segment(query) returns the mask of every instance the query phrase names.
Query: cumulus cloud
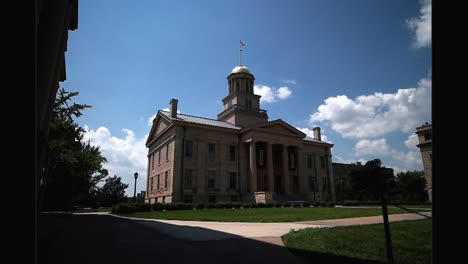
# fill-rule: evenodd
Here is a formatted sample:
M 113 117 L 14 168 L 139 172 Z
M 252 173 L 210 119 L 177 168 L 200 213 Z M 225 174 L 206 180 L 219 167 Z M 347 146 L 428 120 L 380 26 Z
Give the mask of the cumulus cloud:
M 295 85 L 296 84 L 296 80 L 286 80 L 283 82 Z
M 379 158 L 386 157 L 390 158 L 394 161 L 398 162 L 398 165 L 393 166 L 394 164 L 391 167 L 397 171 L 418 170 L 422 170 L 422 163 L 420 155 L 418 150 L 411 147 L 407 145 L 409 149 L 407 152 L 395 149 L 390 146 L 387 142 L 385 138 L 382 138 L 374 140 L 368 140 L 366 139 L 358 141 L 355 146 L 356 156 L 366 156 L 372 158 Z M 404 143 L 409 142 L 414 139 L 410 136 Z
M 407 23 L 409 29 L 415 32 L 414 41 L 414 46 L 418 48 L 430 46 L 431 44 L 431 36 L 432 14 L 432 5 L 431 0 L 424 0 L 420 2 L 422 3 L 419 17 L 414 17 L 408 20 Z
M 385 138 L 380 138 L 382 139 L 372 140 L 366 140 L 368 139 L 358 141 L 355 146 L 356 154 L 359 155 L 372 155 L 385 156 L 390 154 L 390 148 L 387 143 Z
M 308 136 L 312 138 L 314 138 L 313 130 L 308 128 L 304 128 L 296 127 L 296 129 L 297 129 L 304 133 Z M 321 137 L 322 141 L 329 142 L 327 143 L 332 143 L 332 142 L 328 140 L 327 136 L 323 134 L 323 131 L 321 131 Z
M 284 99 L 288 98 L 291 94 L 292 93 L 290 89 L 288 87 L 284 86 L 285 87 L 280 87 L 277 91 L 277 97 L 280 99 Z
M 417 126 L 431 119 L 431 79 L 421 79 L 418 84 L 417 88 L 398 89 L 396 93 L 387 94 L 383 93 L 376 93 L 372 95 L 363 95 L 359 96 L 353 100 L 344 95 L 327 98 L 322 105 L 319 106 L 317 111 L 310 116 L 310 120 L 314 122 L 318 121 L 329 122 L 332 129 L 347 138 L 365 138 L 378 137 L 394 131 L 400 131 L 407 134 L 415 131 Z
M 264 85 L 254 85 L 254 93 L 261 96 L 260 102 L 272 103 L 281 100 L 287 99 L 292 93 L 291 89 L 289 87 L 285 86 L 281 87 L 277 89 Z
M 121 130 L 126 134 L 123 138 L 120 138 L 112 135 L 108 128 L 104 127 L 99 127 L 98 129 L 94 130 L 86 126 L 84 126 L 85 131 L 83 140 L 88 141 L 89 139 L 91 145 L 99 146 L 102 154 L 106 157 L 108 162 L 103 165 L 109 171 L 109 175 L 116 175 L 121 176 L 123 182 L 129 184 L 127 191 L 127 195 L 133 195 L 133 189 L 134 177 L 133 175 L 136 170 L 139 174 L 137 188 L 140 190 L 145 190 L 147 173 L 147 150 L 145 144 L 148 134 L 141 138 L 136 137 L 134 132 L 125 128 Z
M 413 134 L 407 137 L 409 138 L 404 142 L 406 146 L 410 149 L 417 149 L 417 144 L 418 146 L 419 142 L 417 134 Z

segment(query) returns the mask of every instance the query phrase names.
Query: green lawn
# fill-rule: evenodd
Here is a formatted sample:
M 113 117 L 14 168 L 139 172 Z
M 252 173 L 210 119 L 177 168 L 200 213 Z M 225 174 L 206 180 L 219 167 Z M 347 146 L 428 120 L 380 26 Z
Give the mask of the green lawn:
M 381 262 L 386 262 L 386 257 L 385 236 L 383 224 L 375 224 L 371 225 L 342 227 L 315 229 L 307 229 L 291 232 L 284 236 L 283 240 L 288 249 L 294 253 L 310 260 L 320 258 L 324 261 L 331 261 L 340 257 L 335 256 L 343 256 L 351 258 L 345 263 L 352 263 L 353 259 L 378 261 Z M 399 264 L 407 263 L 416 264 L 431 263 L 432 237 L 432 220 L 417 220 L 415 221 L 409 221 L 395 222 L 390 224 L 394 261 Z
M 99 207 L 101 208 L 91 209 L 82 209 L 75 211 L 79 213 L 92 212 L 111 212 L 112 210 L 112 208 L 110 207 Z
M 169 211 L 147 212 L 139 212 L 131 214 L 122 214 L 126 216 L 155 219 L 178 220 L 209 221 L 232 222 L 284 222 L 307 221 L 345 218 L 381 215 L 381 209 L 377 208 L 335 208 L 320 207 L 316 208 L 271 208 L 227 209 L 211 209 L 189 210 Z M 408 213 L 400 209 L 392 208 L 388 208 L 389 214 Z

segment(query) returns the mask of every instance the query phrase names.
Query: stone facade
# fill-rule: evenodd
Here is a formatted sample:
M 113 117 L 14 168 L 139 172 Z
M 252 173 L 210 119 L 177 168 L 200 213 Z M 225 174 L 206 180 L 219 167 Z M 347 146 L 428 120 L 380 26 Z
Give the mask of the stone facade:
M 158 111 L 146 144 L 148 148 L 148 172 L 146 196 L 145 201 L 150 203 L 159 202 L 191 202 L 196 203 L 219 202 L 280 202 L 296 200 L 309 201 L 321 200 L 335 201 L 335 192 L 331 156 L 332 144 L 321 141 L 319 128 L 314 129 L 314 138 L 308 137 L 303 133 L 280 119 L 268 122 L 267 110 L 260 109 L 260 96 L 253 94 L 254 77 L 244 65 L 238 65 L 228 77 L 228 95 L 223 99 L 224 107 L 217 120 L 177 113 L 177 99 L 171 99 L 169 111 Z
M 420 127 L 416 127 L 416 133 L 418 136 L 419 144 L 417 145 L 420 150 L 422 158 L 424 169 L 424 174 L 427 184 L 426 188 L 429 196 L 429 201 L 432 201 L 432 124 L 426 123 Z

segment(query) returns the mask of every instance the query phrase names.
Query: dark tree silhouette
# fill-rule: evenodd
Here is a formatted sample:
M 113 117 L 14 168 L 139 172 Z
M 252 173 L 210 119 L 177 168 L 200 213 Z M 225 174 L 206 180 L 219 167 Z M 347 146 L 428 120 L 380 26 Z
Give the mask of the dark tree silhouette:
M 73 205 L 87 205 L 90 203 L 93 191 L 96 187 L 96 184 L 103 180 L 108 174 L 107 170 L 102 168 L 102 164 L 106 162 L 106 158 L 101 155 L 99 147 L 91 146 L 89 142 L 83 142 L 83 137 L 84 129 L 74 122 L 74 119 L 78 118 L 82 115 L 82 111 L 92 106 L 83 104 L 69 103 L 79 92 L 67 92 L 63 88 L 59 90 L 53 111 L 53 117 L 51 125 L 48 146 L 49 156 L 45 173 L 46 177 L 43 183 L 44 209 L 49 210 L 71 210 Z
M 401 172 L 396 175 L 396 194 L 398 200 L 414 202 L 423 202 L 428 200 L 428 195 L 426 189 L 426 180 L 422 172 L 418 171 L 408 171 L 406 172 Z
M 125 200 L 125 190 L 129 185 L 121 182 L 121 177 L 116 175 L 113 177 L 109 177 L 105 180 L 105 184 L 98 191 L 99 195 L 98 196 L 102 206 L 110 206 L 114 207 L 118 203 Z
M 395 180 L 392 169 L 383 167 L 382 166 L 380 159 L 369 160 L 364 166 L 357 167 L 350 172 L 351 182 L 353 193 L 354 198 L 357 200 L 373 200 L 375 201 L 380 200 L 382 192 L 383 192 L 384 184 L 386 184 L 387 193 L 391 194 L 394 187 Z

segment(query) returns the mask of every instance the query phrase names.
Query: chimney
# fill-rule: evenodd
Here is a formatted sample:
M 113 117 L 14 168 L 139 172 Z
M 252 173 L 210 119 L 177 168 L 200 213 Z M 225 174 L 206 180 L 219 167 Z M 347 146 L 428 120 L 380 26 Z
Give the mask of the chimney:
M 171 117 L 174 118 L 178 117 L 177 116 L 177 108 L 178 100 L 176 99 L 171 99 L 169 108 Z
M 315 127 L 313 128 L 314 138 L 316 140 L 321 141 L 321 138 L 320 127 Z

